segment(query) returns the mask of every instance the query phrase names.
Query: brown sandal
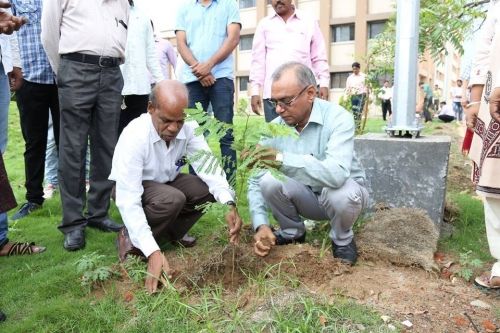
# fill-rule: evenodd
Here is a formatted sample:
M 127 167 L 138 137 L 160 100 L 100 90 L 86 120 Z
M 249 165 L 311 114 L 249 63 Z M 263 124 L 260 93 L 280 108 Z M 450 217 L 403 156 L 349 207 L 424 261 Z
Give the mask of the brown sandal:
M 3 248 L 4 248 L 10 245 L 10 247 L 7 252 L 2 253 L 0 250 L 0 256 L 4 256 L 25 255 L 36 254 L 44 252 L 46 249 L 45 247 L 37 246 L 36 247 L 34 242 L 29 243 L 13 242 L 14 243 L 9 243 L 5 244 Z

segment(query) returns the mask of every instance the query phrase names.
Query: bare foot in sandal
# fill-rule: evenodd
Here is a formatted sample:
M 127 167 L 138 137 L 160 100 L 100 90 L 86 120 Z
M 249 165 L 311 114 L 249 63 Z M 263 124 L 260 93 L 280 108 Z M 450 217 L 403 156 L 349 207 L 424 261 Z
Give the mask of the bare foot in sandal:
M 474 283 L 478 286 L 489 289 L 499 289 L 500 287 L 500 277 L 496 276 L 491 277 L 491 273 L 487 272 L 475 278 Z
M 7 242 L 0 250 L 0 256 L 8 256 L 21 255 L 36 254 L 44 252 L 46 248 L 41 246 L 37 246 L 33 243 Z

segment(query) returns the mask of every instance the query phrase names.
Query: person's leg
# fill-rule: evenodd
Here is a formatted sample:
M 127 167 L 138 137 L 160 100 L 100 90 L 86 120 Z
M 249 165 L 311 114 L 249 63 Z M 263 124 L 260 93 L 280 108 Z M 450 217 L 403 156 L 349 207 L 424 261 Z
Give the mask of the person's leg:
M 459 120 L 458 119 L 459 115 L 458 113 L 459 113 L 458 107 L 460 103 L 456 102 L 453 102 L 452 105 L 453 110 L 455 114 L 455 119 Z
M 188 108 L 196 108 L 196 103 L 200 103 L 203 110 L 208 113 L 208 109 L 210 102 L 209 98 L 208 89 L 202 86 L 199 81 L 195 81 L 187 84 L 187 87 L 189 95 Z M 197 174 L 190 164 L 189 169 L 189 173 L 193 175 Z
M 102 69 L 100 75 L 100 87 L 97 96 L 97 100 L 92 113 L 90 129 L 90 187 L 88 193 L 88 204 L 87 206 L 89 223 L 93 224 L 101 222 L 108 218 L 108 211 L 110 203 L 110 198 L 113 182 L 108 179 L 111 170 L 112 158 L 118 135 L 118 126 L 120 114 L 120 105 L 122 101 L 121 92 L 123 85 L 123 80 L 121 72 L 118 67 Z
M 8 225 L 7 214 L 6 212 L 2 212 L 1 214 L 0 212 L 0 248 L 2 248 L 8 241 L 7 234 L 8 236 Z
M 270 101 L 270 99 L 263 99 L 263 105 L 265 120 L 266 122 L 270 122 L 274 119 L 280 116 L 278 114 L 276 111 L 276 108 L 274 107 Z
M 48 96 L 51 85 L 47 85 L 34 83 L 24 80 L 22 87 L 16 93 L 22 132 L 25 143 L 25 148 L 24 159 L 25 163 L 26 191 L 26 198 L 28 202 L 40 205 L 43 203 L 43 182 L 45 162 L 45 154 L 47 142 L 48 120 L 49 109 Z
M 362 186 L 352 179 L 348 179 L 343 186 L 337 189 L 328 188 L 324 188 L 319 198 L 320 205 L 322 206 L 330 220 L 331 228 L 330 237 L 335 244 L 341 246 L 347 245 L 352 241 L 353 237 L 352 227 L 361 213 L 362 209 L 366 207 L 368 202 L 368 191 Z
M 391 100 L 388 100 L 387 103 L 387 109 L 389 116 L 392 116 L 392 104 Z
M 280 225 L 280 233 L 283 238 L 288 239 L 296 239 L 301 237 L 305 231 L 305 227 L 301 216 L 316 220 L 322 220 L 327 218 L 326 212 L 320 206 L 316 194 L 308 187 L 288 177 L 281 180 L 275 178 L 270 173 L 266 173 L 261 179 L 259 184 L 261 192 L 273 215 Z
M 118 132 L 118 137 L 125 127 L 133 120 L 137 118 L 142 114 L 147 112 L 147 108 L 149 97 L 148 95 L 128 95 L 123 97 L 126 108 L 120 111 L 120 116 Z
M 461 122 L 463 119 L 463 108 L 460 102 L 459 104 L 458 102 L 457 107 L 458 115 L 457 120 Z
M 485 220 L 487 237 L 491 255 L 497 260 L 492 266 L 491 275 L 493 277 L 500 277 L 500 199 L 494 198 L 485 197 L 484 200 Z
M 59 172 L 58 176 L 60 189 L 63 218 L 59 229 L 66 234 L 75 230 L 83 230 L 87 221 L 83 214 L 85 198 L 85 158 L 93 105 L 96 103 L 96 92 L 99 88 L 99 73 L 95 66 L 61 59 L 58 75 L 59 96 L 60 104 L 60 127 Z
M 356 130 L 359 130 L 361 125 L 362 102 L 362 95 L 355 95 L 351 96 L 351 108 L 353 115 L 356 127 Z
M 45 163 L 45 181 L 46 185 L 50 185 L 57 186 L 58 182 L 57 178 L 58 156 L 57 147 L 55 142 L 53 126 L 52 119 L 51 115 L 49 113 L 49 126 L 47 136 L 47 143 Z
M 8 130 L 8 117 L 10 101 L 10 93 L 8 76 L 4 72 L 3 66 L 0 61 L 0 154 L 3 154 L 5 151 L 7 146 Z
M 144 190 L 142 200 L 145 214 L 154 236 L 158 242 L 178 240 L 182 238 L 201 216 L 202 212 L 194 208 L 198 205 L 210 201 L 214 201 L 213 197 L 208 191 L 208 187 L 197 176 L 180 174 L 173 182 L 163 184 L 152 181 L 143 181 Z
M 387 106 L 387 101 L 383 100 L 381 104 L 382 110 L 382 112 L 383 120 L 386 121 L 387 111 L 388 111 Z
M 210 101 L 212 105 L 214 113 L 214 116 L 217 120 L 225 123 L 231 125 L 233 124 L 234 103 L 234 81 L 226 78 L 219 78 L 214 85 L 210 87 L 209 92 Z M 226 174 L 226 178 L 230 184 L 234 185 L 235 181 L 237 164 L 236 157 L 236 151 L 231 147 L 234 141 L 233 130 L 229 129 L 226 133 L 220 140 L 220 148 L 223 161 L 223 168 Z

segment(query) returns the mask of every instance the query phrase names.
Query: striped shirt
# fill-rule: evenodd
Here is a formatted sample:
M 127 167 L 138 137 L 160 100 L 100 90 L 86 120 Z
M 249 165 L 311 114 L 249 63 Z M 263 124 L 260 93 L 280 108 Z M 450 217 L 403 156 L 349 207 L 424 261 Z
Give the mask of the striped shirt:
M 11 0 L 13 13 L 17 16 L 22 16 L 27 18 L 28 22 L 22 26 L 17 34 L 18 39 L 24 79 L 33 83 L 46 84 L 54 84 L 54 74 L 44 49 L 41 42 L 41 24 L 42 0 Z

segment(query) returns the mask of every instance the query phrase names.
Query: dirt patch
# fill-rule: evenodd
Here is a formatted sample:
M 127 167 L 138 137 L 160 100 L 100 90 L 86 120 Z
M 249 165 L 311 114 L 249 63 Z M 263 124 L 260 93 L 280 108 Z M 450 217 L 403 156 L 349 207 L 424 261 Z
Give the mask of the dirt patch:
M 380 210 L 373 214 L 372 218 L 365 224 L 357 236 L 357 241 L 362 257 L 369 260 L 384 261 L 398 265 L 409 266 L 418 266 L 423 268 L 428 271 L 438 271 L 438 268 L 433 259 L 434 253 L 437 249 L 437 244 L 439 236 L 439 232 L 433 223 L 423 210 L 410 208 L 396 208 Z

